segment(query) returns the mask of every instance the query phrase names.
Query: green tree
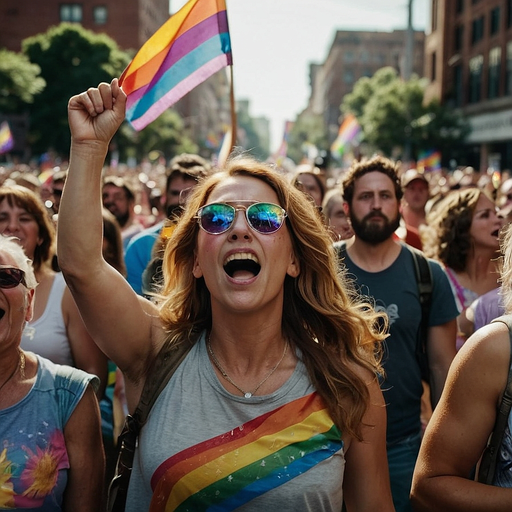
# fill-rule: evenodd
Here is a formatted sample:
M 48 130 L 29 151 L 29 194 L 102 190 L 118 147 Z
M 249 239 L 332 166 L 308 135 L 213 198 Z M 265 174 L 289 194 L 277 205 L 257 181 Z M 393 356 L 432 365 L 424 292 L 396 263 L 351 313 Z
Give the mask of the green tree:
M 324 148 L 328 147 L 327 140 L 327 135 L 323 118 L 321 115 L 310 114 L 304 112 L 298 116 L 290 132 L 288 139 L 288 145 L 287 156 L 298 164 L 308 155 L 308 149 L 312 146 L 319 148 Z
M 370 78 L 362 78 L 356 83 L 352 92 L 344 97 L 341 107 L 343 113 L 353 112 L 362 127 L 365 143 L 369 145 L 369 152 L 378 150 L 389 156 L 400 158 L 408 157 L 416 158 L 421 151 L 434 149 L 440 150 L 445 157 L 458 146 L 462 145 L 469 132 L 469 125 L 460 112 L 440 105 L 437 100 L 424 105 L 424 94 L 426 82 L 414 75 L 408 82 L 401 79 L 394 68 L 386 67 L 379 70 Z
M 39 66 L 31 63 L 25 55 L 9 51 L 5 49 L 0 49 L 0 112 L 3 114 L 20 114 L 24 112 L 28 104 L 34 102 L 34 96 L 42 91 L 45 86 L 45 82 L 43 78 L 39 76 L 40 70 Z
M 119 151 L 120 159 L 122 162 L 129 157 L 133 157 L 140 161 L 146 158 L 151 151 L 160 151 L 168 161 L 176 155 L 183 153 L 198 153 L 198 147 L 184 131 L 184 124 L 182 119 L 176 111 L 169 109 L 164 112 L 148 126 L 138 133 L 125 121 L 114 138 L 114 142 Z
M 33 152 L 40 154 L 51 148 L 60 154 L 68 155 L 70 138 L 67 117 L 67 104 L 70 97 L 104 81 L 110 81 L 114 76 L 119 76 L 130 60 L 130 56 L 125 52 L 121 51 L 113 39 L 104 34 L 96 34 L 76 24 L 63 23 L 58 26 L 52 27 L 46 32 L 26 39 L 22 43 L 22 51 L 32 62 L 41 68 L 41 78 L 46 81 L 47 87 L 36 95 L 30 109 L 31 122 L 29 140 Z

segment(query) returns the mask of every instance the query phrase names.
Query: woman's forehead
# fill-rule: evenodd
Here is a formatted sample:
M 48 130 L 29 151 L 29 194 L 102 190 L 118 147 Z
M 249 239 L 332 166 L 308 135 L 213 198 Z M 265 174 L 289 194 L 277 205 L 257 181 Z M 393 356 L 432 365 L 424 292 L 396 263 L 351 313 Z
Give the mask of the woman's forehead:
M 215 202 L 239 200 L 256 201 L 262 201 L 277 202 L 277 195 L 273 189 L 266 183 L 260 179 L 248 176 L 232 176 L 224 179 L 213 189 L 208 199 L 208 202 Z

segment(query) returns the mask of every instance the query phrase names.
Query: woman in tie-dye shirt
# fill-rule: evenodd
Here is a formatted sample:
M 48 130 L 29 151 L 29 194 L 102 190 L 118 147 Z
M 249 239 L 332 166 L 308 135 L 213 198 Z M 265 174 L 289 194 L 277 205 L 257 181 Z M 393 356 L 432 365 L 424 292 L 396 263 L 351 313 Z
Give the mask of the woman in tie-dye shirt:
M 71 98 L 68 109 L 72 140 L 70 168 L 59 212 L 59 262 L 92 337 L 124 373 L 129 410 L 135 409 L 151 364 L 166 343 L 191 349 L 159 396 L 140 435 L 128 492 L 126 511 L 223 510 L 257 511 L 261 510 L 339 512 L 344 504 L 349 512 L 391 512 L 392 507 L 385 447 L 385 406 L 378 382 L 380 342 L 385 336 L 377 326 L 382 316 L 350 295 L 339 272 L 331 237 L 312 202 L 274 169 L 249 157 L 232 158 L 223 168 L 197 185 L 168 243 L 163 260 L 164 285 L 156 304 L 136 295 L 123 278 L 104 262 L 101 253 L 101 208 L 99 192 L 102 166 L 110 140 L 125 117 L 126 96 L 115 80 Z
M 0 236 L 0 510 L 55 511 L 100 511 L 102 505 L 103 457 L 98 406 L 93 387 L 98 385 L 97 377 L 70 367 L 57 365 L 30 352 L 20 350 L 20 340 L 25 322 L 30 319 L 36 282 L 33 270 L 22 249 L 14 240 Z

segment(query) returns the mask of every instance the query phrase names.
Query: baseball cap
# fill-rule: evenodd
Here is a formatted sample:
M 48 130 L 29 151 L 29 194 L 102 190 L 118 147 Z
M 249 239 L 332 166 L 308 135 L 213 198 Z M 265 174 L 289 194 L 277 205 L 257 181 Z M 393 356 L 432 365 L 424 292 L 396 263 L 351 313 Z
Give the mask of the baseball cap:
M 428 185 L 429 183 L 423 172 L 421 172 L 416 169 L 411 169 L 407 170 L 402 176 L 402 188 L 406 188 L 411 182 L 418 179 L 423 181 Z

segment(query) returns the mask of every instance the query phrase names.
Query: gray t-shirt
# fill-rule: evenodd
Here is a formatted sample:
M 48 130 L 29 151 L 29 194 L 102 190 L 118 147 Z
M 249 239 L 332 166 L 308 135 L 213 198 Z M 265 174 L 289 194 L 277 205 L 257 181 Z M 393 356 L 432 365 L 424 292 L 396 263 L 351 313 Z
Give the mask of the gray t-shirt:
M 304 365 L 300 360 L 292 375 L 282 387 L 270 395 L 246 398 L 229 393 L 220 383 L 209 360 L 203 335 L 187 356 L 157 400 L 141 433 L 139 448 L 136 452 L 126 507 L 127 512 L 175 510 L 185 511 L 220 510 L 260 511 L 265 510 L 294 511 L 341 511 L 343 497 L 342 487 L 345 463 L 341 434 L 333 422 L 323 401 L 313 388 Z

